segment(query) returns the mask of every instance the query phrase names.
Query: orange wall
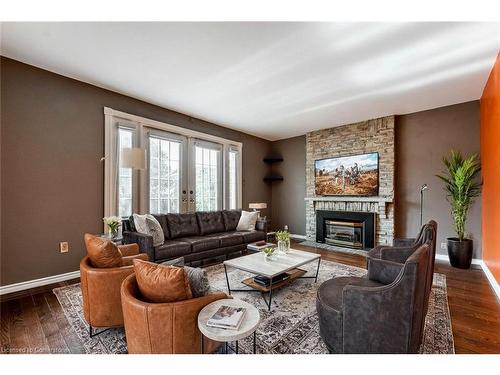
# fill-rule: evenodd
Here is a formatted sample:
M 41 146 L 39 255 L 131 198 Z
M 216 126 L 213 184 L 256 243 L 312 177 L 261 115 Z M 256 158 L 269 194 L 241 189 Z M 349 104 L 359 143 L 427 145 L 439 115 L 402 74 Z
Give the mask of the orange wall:
M 482 199 L 482 237 L 483 259 L 499 284 L 500 282 L 500 52 L 495 63 L 483 92 L 480 102 L 481 126 L 481 157 L 483 182 Z

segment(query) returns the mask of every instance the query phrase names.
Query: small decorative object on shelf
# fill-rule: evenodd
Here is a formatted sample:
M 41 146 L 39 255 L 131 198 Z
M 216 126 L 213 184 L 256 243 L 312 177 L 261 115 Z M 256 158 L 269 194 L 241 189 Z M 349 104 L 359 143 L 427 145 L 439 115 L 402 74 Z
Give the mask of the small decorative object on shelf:
M 118 231 L 120 224 L 121 226 L 121 218 L 116 216 L 111 216 L 109 217 L 104 217 L 103 220 L 107 227 L 108 227 L 110 238 L 114 238 L 118 235 Z
M 264 253 L 266 261 L 267 260 L 271 260 L 271 258 L 275 253 L 276 247 L 271 246 L 263 249 L 262 252 Z
M 276 233 L 276 237 L 278 245 L 278 251 L 285 254 L 289 252 L 290 246 L 290 234 L 287 230 L 283 230 L 281 231 L 277 231 Z

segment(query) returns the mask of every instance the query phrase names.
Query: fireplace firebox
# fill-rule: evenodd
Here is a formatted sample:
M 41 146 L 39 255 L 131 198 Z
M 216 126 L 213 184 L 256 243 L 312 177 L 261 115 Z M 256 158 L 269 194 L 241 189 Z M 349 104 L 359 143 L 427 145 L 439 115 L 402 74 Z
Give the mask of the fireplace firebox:
M 374 247 L 375 239 L 375 213 L 359 212 L 337 211 L 316 211 L 316 241 L 336 246 L 362 250 L 368 250 Z

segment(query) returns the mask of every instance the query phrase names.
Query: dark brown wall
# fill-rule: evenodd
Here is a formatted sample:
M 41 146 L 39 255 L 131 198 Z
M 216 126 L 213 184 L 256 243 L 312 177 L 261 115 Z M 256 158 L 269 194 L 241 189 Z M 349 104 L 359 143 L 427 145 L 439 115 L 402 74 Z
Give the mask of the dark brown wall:
M 453 224 L 450 213 L 450 206 L 446 199 L 442 184 L 434 175 L 443 171 L 442 158 L 452 148 L 467 154 L 480 152 L 480 138 L 479 101 L 474 101 L 396 117 L 396 210 L 395 214 L 396 224 L 396 237 L 403 237 L 415 236 L 419 226 L 419 208 L 420 188 L 422 184 L 427 183 L 430 189 L 425 193 L 424 220 L 435 219 L 438 223 L 438 252 L 446 255 L 446 250 L 440 249 L 440 244 L 446 241 L 446 237 L 454 236 Z M 471 209 L 467 225 L 467 230 L 474 240 L 474 258 L 481 258 L 481 204 L 479 198 Z
M 272 142 L 272 153 L 283 157 L 284 161 L 273 165 L 273 173 L 279 174 L 284 177 L 284 181 L 280 182 L 273 182 L 272 187 L 272 228 L 282 228 L 287 224 L 290 232 L 294 234 L 305 235 L 306 229 L 306 208 L 304 199 L 306 195 L 305 160 L 306 158 L 306 136 L 300 136 Z
M 82 238 L 84 232 L 99 233 L 102 229 L 103 203 L 103 165 L 99 160 L 104 152 L 104 122 L 103 107 L 108 107 L 148 118 L 234 140 L 243 143 L 243 208 L 251 201 L 271 202 L 271 187 L 261 180 L 269 171 L 262 161 L 263 157 L 270 152 L 271 142 L 222 127 L 106 90 L 2 57 L 1 62 L 1 156 L 2 204 L 1 219 L 2 225 L 1 248 L 1 285 L 24 281 L 77 270 L 79 261 L 85 253 Z M 66 254 L 59 254 L 58 246 L 60 241 L 69 241 L 70 251 Z

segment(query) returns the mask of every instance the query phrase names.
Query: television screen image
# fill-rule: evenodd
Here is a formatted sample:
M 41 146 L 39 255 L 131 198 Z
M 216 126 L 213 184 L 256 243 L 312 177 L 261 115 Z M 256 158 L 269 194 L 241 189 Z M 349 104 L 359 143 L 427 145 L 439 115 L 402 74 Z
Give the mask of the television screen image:
M 315 163 L 315 187 L 316 195 L 362 196 L 378 196 L 379 165 L 378 160 L 378 152 L 372 153 L 316 160 Z

